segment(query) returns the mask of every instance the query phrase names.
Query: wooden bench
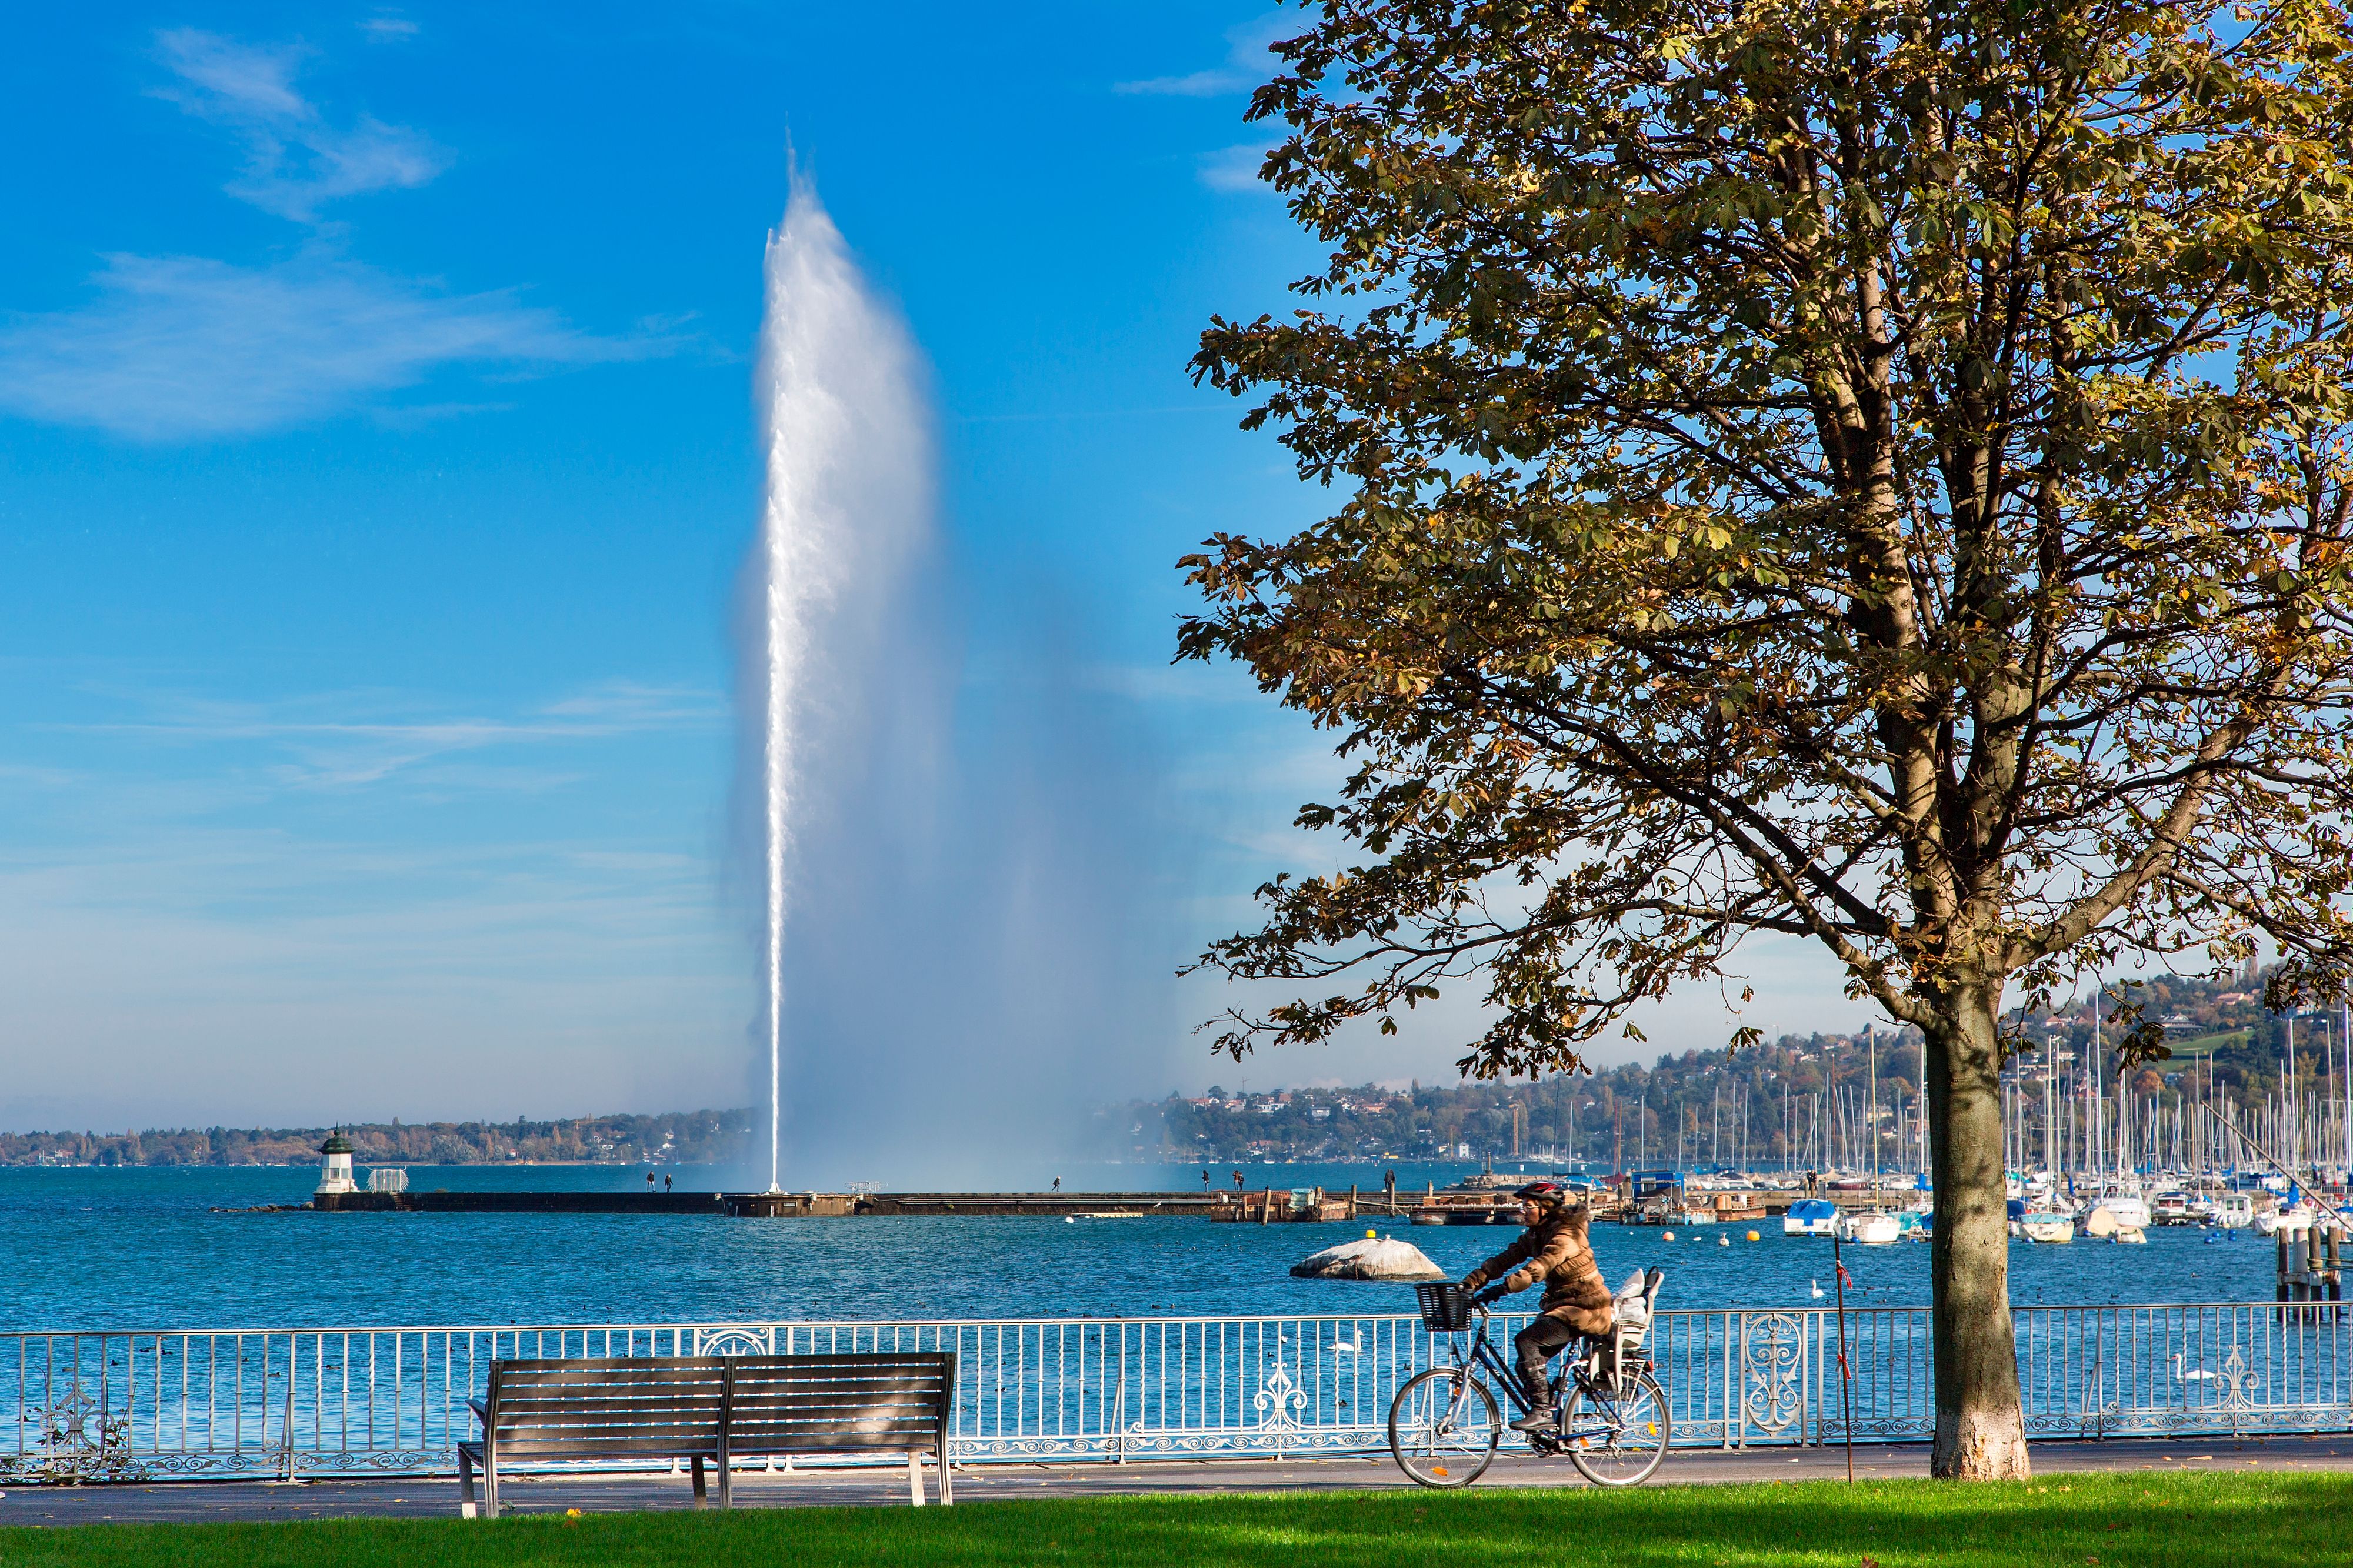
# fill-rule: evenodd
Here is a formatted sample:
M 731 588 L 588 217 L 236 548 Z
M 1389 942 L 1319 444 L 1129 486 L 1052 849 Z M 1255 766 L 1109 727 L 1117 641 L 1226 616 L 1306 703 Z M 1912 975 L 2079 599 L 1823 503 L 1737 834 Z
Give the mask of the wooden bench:
M 459 1445 L 460 1513 L 475 1518 L 474 1471 L 483 1474 L 483 1517 L 498 1517 L 501 1468 L 528 1461 L 691 1461 L 696 1500 L 706 1497 L 705 1462 L 716 1465 L 720 1506 L 731 1507 L 731 1464 L 741 1459 L 904 1452 L 913 1504 L 924 1504 L 921 1460 L 928 1453 L 937 1468 L 942 1504 L 954 1503 L 946 1433 L 954 1398 L 955 1358 L 949 1353 L 863 1352 L 814 1355 L 495 1361 L 486 1398 L 468 1401 L 483 1425 L 481 1440 Z

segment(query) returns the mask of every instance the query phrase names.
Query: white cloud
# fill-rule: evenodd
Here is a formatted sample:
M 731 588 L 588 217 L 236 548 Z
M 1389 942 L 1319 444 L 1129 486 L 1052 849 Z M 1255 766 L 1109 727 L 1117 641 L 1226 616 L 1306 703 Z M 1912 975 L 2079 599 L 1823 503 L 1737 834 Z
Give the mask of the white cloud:
M 448 154 L 420 132 L 361 113 L 347 125 L 336 126 L 296 88 L 295 79 L 308 50 L 300 46 L 257 46 L 186 27 L 158 34 L 157 51 L 179 80 L 157 93 L 194 115 L 233 131 L 246 143 L 247 165 L 244 174 L 226 187 L 231 195 L 280 216 L 303 222 L 314 221 L 322 205 L 343 196 L 427 184 L 448 165 Z
M 1179 76 L 1157 78 L 1115 83 L 1113 90 L 1120 93 L 1197 97 L 1217 96 L 1248 89 L 1256 84 L 1251 78 L 1230 68 L 1219 68 L 1196 71 Z
M 1234 145 L 1199 155 L 1197 163 L 1197 175 L 1208 188 L 1222 192 L 1241 192 L 1265 189 L 1258 176 L 1267 156 L 1267 148 L 1257 142 Z
M 215 437 L 272 429 L 332 417 L 455 363 L 545 368 L 642 357 L 671 351 L 677 340 L 659 337 L 613 339 L 580 333 L 550 310 L 522 304 L 513 290 L 450 295 L 313 247 L 283 262 L 248 268 L 206 258 L 114 255 L 93 279 L 98 298 L 77 309 L 20 317 L 0 327 L 0 408 L 48 422 L 90 426 L 144 440 Z
M 1266 57 L 1270 45 L 1295 30 L 1297 20 L 1271 11 L 1227 30 L 1228 58 L 1224 66 L 1184 74 L 1114 83 L 1113 91 L 1124 94 L 1193 97 L 1213 97 L 1252 90 L 1268 78 L 1274 67 Z
M 251 742 L 266 748 L 275 759 L 261 771 L 284 784 L 304 789 L 366 787 L 461 754 L 662 731 L 706 730 L 724 722 L 729 710 L 715 693 L 615 681 L 592 688 L 515 717 L 413 716 L 413 705 L 384 694 L 333 693 L 267 704 L 189 700 L 158 716 L 134 721 L 68 726 L 73 730 L 178 742 Z M 569 779 L 543 770 L 475 767 L 459 776 L 440 770 L 435 782 L 477 788 L 540 788 Z
M 409 38 L 417 36 L 420 30 L 417 22 L 393 15 L 378 15 L 357 23 L 358 28 L 374 41 L 381 42 Z

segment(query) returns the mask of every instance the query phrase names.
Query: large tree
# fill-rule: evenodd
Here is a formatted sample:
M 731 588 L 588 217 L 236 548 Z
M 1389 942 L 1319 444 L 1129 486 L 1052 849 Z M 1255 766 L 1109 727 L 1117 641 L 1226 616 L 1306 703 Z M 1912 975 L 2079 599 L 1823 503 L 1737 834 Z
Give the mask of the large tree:
M 2353 170 L 2345 12 L 2331 0 L 2233 6 L 1999 0 L 1324 0 L 1250 111 L 1284 128 L 1262 171 L 1329 255 L 1287 317 L 1212 321 L 1196 364 L 1335 493 L 1331 516 L 1287 540 L 1219 535 L 1187 563 L 1208 604 L 1181 631 L 1182 655 L 1241 659 L 1354 761 L 1343 791 L 1300 819 L 1348 839 L 1345 869 L 1267 884 L 1263 927 L 1214 944 L 1204 963 L 1298 1000 L 1228 1018 L 1224 1047 L 1310 1039 L 1430 1000 L 1451 976 L 1482 987 L 1484 1029 L 1462 1064 L 1480 1076 L 1575 1068 L 1588 1041 L 1680 982 L 1737 983 L 1736 945 L 1759 931 L 1819 942 L 1843 966 L 1850 992 L 1923 1032 L 1933 1142 L 1936 1471 L 2016 1477 L 2028 1469 L 2008 1292 L 1999 1090 L 2004 1009 L 2137 955 L 2229 963 L 2266 944 L 2284 957 L 2274 999 L 2340 989 L 2353 945 L 2346 917 L 2348 454 L 2341 286 L 2353 279 Z

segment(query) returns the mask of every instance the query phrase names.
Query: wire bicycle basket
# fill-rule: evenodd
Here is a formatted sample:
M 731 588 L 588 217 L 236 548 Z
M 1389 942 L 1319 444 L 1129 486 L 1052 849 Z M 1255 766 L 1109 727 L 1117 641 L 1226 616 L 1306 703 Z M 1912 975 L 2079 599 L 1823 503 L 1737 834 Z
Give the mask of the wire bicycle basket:
M 1424 1325 L 1430 1331 L 1452 1333 L 1468 1331 L 1472 1321 L 1472 1294 L 1451 1281 L 1418 1283 L 1415 1288 Z

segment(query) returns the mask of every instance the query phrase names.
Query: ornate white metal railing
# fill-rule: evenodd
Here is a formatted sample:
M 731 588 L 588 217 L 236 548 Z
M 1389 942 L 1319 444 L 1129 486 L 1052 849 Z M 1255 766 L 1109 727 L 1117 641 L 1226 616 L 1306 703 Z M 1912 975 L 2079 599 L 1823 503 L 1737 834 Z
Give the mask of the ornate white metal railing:
M 0 1335 L 0 1406 L 13 1397 L 14 1414 L 0 1439 L 0 1474 L 22 1481 L 446 1472 L 454 1467 L 454 1445 L 473 1431 L 466 1398 L 482 1389 L 494 1359 L 921 1349 L 952 1350 L 960 1359 L 952 1450 L 960 1462 L 1337 1453 L 1382 1448 L 1388 1404 L 1399 1384 L 1448 1352 L 1412 1317 L 1363 1316 L 35 1332 Z M 2029 1431 L 2045 1436 L 2304 1431 L 2353 1426 L 2353 1322 L 2332 1307 L 2263 1303 L 2020 1308 L 2016 1319 Z M 1847 1405 L 1841 1405 L 1838 1315 L 1824 1309 L 1662 1311 L 1648 1347 L 1672 1403 L 1678 1444 L 1726 1447 L 1838 1441 L 1848 1428 L 1868 1439 L 1925 1439 L 1933 1426 L 1930 1321 L 1926 1309 L 1868 1308 L 1846 1313 Z M 1499 1317 L 1494 1331 L 1505 1338 L 1526 1320 Z

